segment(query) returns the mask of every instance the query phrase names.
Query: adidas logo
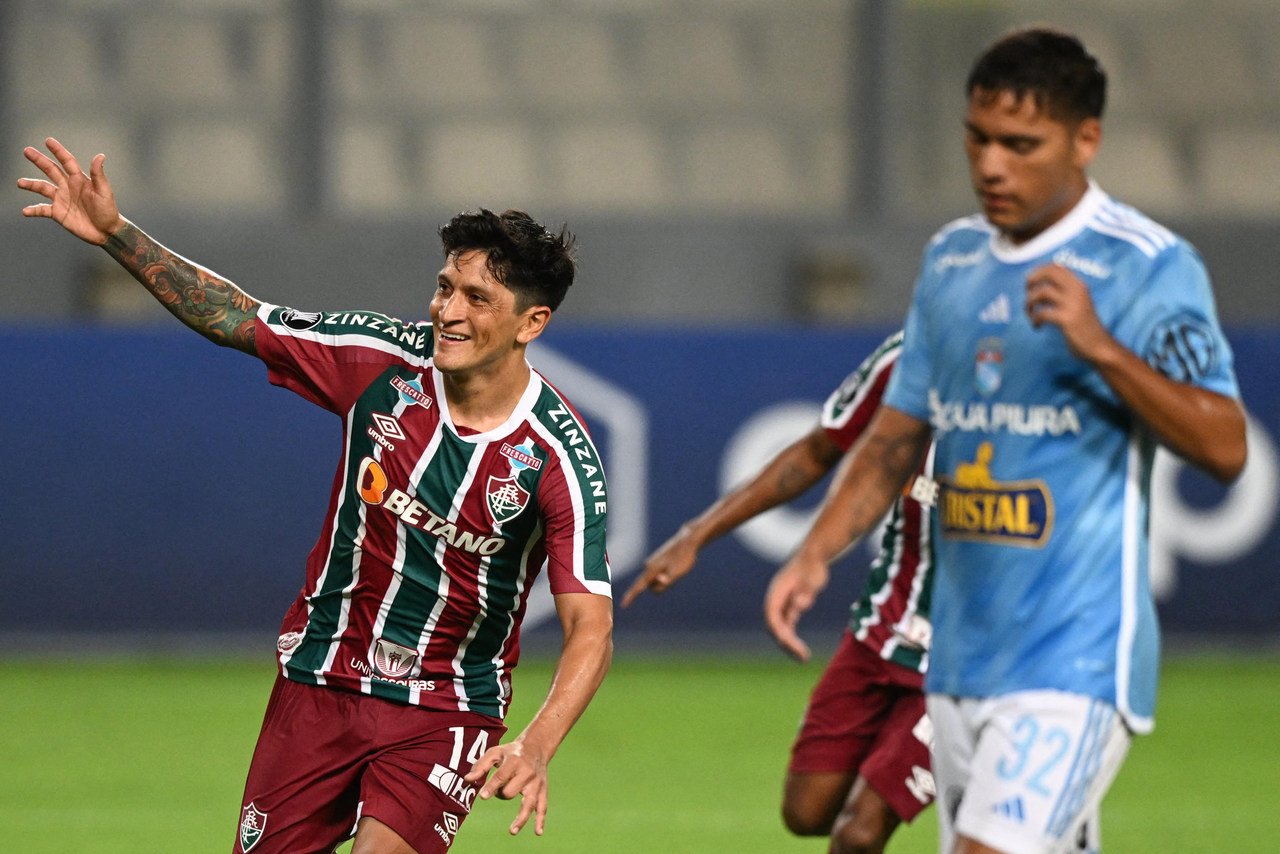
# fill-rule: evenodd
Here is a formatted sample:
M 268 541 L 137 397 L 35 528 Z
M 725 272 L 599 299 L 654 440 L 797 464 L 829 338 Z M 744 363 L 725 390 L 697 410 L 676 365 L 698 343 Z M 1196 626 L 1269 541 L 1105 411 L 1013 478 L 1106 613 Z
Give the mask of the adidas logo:
M 1011 318 L 1010 302 L 1006 294 L 1001 294 L 984 307 L 979 315 L 979 321 L 986 323 L 1009 323 Z
M 1020 796 L 1017 796 L 998 803 L 992 807 L 992 812 L 1021 824 L 1025 820 L 1025 816 L 1023 802 Z

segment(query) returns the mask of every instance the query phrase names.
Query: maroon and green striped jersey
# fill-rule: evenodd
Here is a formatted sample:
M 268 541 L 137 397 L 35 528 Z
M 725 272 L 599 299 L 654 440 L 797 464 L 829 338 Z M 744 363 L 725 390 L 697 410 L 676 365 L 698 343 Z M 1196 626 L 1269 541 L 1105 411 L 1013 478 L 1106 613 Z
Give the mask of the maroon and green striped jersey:
M 896 501 L 880 530 L 878 550 L 861 595 L 851 607 L 850 628 L 856 638 L 885 659 L 921 673 L 926 669 L 931 628 L 928 618 L 934 566 L 930 515 L 935 490 L 931 477 L 932 449 L 906 493 Z M 899 330 L 880 344 L 825 402 L 821 422 L 829 437 L 846 451 L 853 446 L 878 409 L 901 350 L 902 334 Z
M 612 594 L 605 542 L 607 492 L 600 458 L 579 415 L 561 394 L 535 371 L 510 417 L 500 426 L 479 434 L 453 424 L 439 372 L 432 365 L 433 337 L 428 322 L 407 323 L 374 312 L 306 312 L 263 304 L 257 318 L 256 342 L 271 380 L 342 417 L 343 447 L 322 532 L 307 561 L 305 585 L 284 619 L 278 644 L 279 665 L 286 678 L 433 708 L 472 711 L 502 718 L 510 702 L 511 674 L 519 659 L 519 630 L 533 581 L 544 568 L 552 593 Z

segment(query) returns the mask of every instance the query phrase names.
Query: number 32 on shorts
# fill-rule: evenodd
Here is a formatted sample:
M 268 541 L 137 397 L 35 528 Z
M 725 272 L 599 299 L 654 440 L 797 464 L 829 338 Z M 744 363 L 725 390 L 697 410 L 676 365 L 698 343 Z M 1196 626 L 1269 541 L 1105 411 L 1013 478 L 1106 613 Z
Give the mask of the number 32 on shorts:
M 1045 797 L 1052 796 L 1054 788 L 1049 782 L 1049 778 L 1066 757 L 1071 745 L 1071 736 L 1067 730 L 1059 726 L 1042 727 L 1034 716 L 1026 715 L 1016 721 L 1011 734 L 1011 745 L 1013 752 L 1004 756 L 997 762 L 996 771 L 1001 779 L 1013 782 L 1021 779 L 1029 792 Z

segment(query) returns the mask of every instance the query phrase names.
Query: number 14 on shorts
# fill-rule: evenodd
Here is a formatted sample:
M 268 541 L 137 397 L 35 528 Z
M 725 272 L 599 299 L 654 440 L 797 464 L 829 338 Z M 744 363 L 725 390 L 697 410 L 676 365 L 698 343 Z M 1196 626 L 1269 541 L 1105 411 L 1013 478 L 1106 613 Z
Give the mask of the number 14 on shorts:
M 454 769 L 460 769 L 463 756 L 465 741 L 465 728 L 460 726 L 451 726 L 448 730 L 453 733 L 453 748 L 450 760 L 450 767 Z M 488 749 L 488 733 L 484 730 L 478 730 L 477 735 L 466 755 L 467 765 L 474 765 Z

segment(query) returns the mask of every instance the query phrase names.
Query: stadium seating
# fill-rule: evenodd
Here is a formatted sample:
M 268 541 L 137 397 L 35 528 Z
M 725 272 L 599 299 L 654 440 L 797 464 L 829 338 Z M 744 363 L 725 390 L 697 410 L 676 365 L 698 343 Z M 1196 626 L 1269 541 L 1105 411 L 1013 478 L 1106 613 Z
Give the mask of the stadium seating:
M 1250 178 L 1272 168 L 1280 134 L 1280 21 L 1270 0 L 1234 0 L 1209 6 L 1190 0 L 1081 1 L 1067 5 L 1049 0 L 894 4 L 885 35 L 893 45 L 884 76 L 889 114 L 867 113 L 857 99 L 866 82 L 853 77 L 865 33 L 855 26 L 856 5 L 834 0 L 683 2 L 672 0 L 476 0 L 332 0 L 323 19 L 307 19 L 305 7 L 282 0 L 189 0 L 159 6 L 135 0 L 11 0 L 4 22 L 7 135 L 58 129 L 68 140 L 110 149 L 116 178 L 157 204 L 224 205 L 236 194 L 250 210 L 288 204 L 280 185 L 320 171 L 327 174 L 325 204 L 334 212 L 422 212 L 431 201 L 453 205 L 503 192 L 583 213 L 744 212 L 847 214 L 864 201 L 853 182 L 858 157 L 883 157 L 869 168 L 884 177 L 892 212 L 912 219 L 972 206 L 957 143 L 958 85 L 976 44 L 1017 23 L 1044 19 L 1080 31 L 1112 73 L 1108 131 L 1097 173 L 1119 195 L 1160 214 L 1193 218 L 1233 211 L 1266 214 L 1280 208 L 1280 185 Z M 324 135 L 303 163 L 282 160 L 294 132 Z M 883 150 L 861 146 L 873 130 L 892 140 Z M 195 162 L 207 165 L 201 178 L 188 171 Z
M 425 175 L 427 192 L 437 201 L 455 208 L 473 208 L 477 205 L 534 208 L 544 171 L 541 167 L 541 151 L 535 147 L 529 126 L 518 120 L 496 118 L 489 121 L 461 119 L 440 124 L 427 130 L 422 148 L 423 156 L 415 171 Z
M 280 136 L 262 126 L 236 121 L 216 121 L 195 119 L 190 122 L 168 126 L 158 137 L 155 150 L 155 177 L 164 203 L 184 209 L 195 207 L 213 213 L 231 211 L 241 215 L 282 210 L 286 202 Z
M 416 182 L 406 179 L 411 175 L 412 159 L 408 154 L 410 146 L 401 128 L 392 122 L 371 120 L 343 122 L 336 130 L 331 141 L 330 160 L 334 167 L 330 175 L 332 200 L 340 209 L 363 216 L 374 214 L 389 217 L 401 216 L 420 205 L 420 192 Z
M 1116 198 L 1156 215 L 1176 212 L 1184 205 L 1188 195 L 1188 184 L 1182 160 L 1172 135 L 1159 126 L 1124 122 L 1123 117 L 1108 123 L 1104 132 L 1104 142 L 1092 171 L 1095 178 Z
M 1271 127 L 1259 126 L 1221 125 L 1205 134 L 1201 159 L 1207 206 L 1210 210 L 1225 214 L 1280 217 L 1280 194 L 1275 176 L 1280 175 L 1280 135 Z
M 554 177 L 560 192 L 557 202 L 566 203 L 572 200 L 602 211 L 624 211 L 657 207 L 672 197 L 673 174 L 662 150 L 662 141 L 651 127 L 636 121 L 609 120 L 573 124 L 557 131 L 550 146 L 556 157 Z

